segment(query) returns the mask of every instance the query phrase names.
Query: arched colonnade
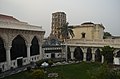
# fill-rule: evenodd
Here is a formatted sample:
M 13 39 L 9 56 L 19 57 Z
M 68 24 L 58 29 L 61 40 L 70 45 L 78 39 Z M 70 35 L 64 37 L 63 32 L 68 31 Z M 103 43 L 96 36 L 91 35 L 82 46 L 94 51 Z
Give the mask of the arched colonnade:
M 44 36 L 43 32 L 35 31 L 20 30 L 6 29 L 2 30 L 4 29 L 0 29 L 0 69 L 1 67 L 3 71 L 5 71 L 11 68 L 12 66 L 13 68 L 28 64 L 32 61 L 35 62 L 33 61 L 37 61 L 41 59 L 42 59 L 43 55 L 42 57 L 43 53 L 42 55 L 42 46 L 43 36 Z
M 102 56 L 100 52 L 102 49 L 99 47 L 89 47 L 85 46 L 87 47 L 77 46 L 68 46 L 70 50 L 71 58 L 69 59 L 75 59 L 81 61 L 89 61 L 96 62 L 94 61 L 98 62 L 102 62 L 103 64 L 104 60 L 104 56 Z M 120 57 L 120 49 L 116 48 L 114 52 L 112 53 L 114 53 L 114 57 Z

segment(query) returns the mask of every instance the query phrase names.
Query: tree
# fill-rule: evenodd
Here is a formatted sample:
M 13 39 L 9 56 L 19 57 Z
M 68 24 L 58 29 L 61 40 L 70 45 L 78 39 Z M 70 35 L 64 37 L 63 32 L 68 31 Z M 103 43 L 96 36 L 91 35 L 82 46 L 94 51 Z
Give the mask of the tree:
M 102 49 L 101 53 L 104 57 L 104 61 L 108 63 L 113 63 L 113 55 L 114 57 L 113 51 L 116 50 L 112 47 L 108 46 L 104 46 Z
M 66 62 L 67 60 L 67 45 L 66 41 L 69 37 L 69 35 L 71 35 L 73 39 L 74 35 L 72 28 L 74 27 L 71 26 L 70 28 L 68 25 L 69 23 L 68 22 L 66 23 L 62 26 L 63 27 L 57 28 L 61 30 L 61 34 L 65 44 L 66 44 L 66 48 L 65 46 L 66 50 L 65 48 L 66 52 Z
M 69 23 L 68 22 L 66 23 L 60 28 L 59 29 L 61 30 L 61 34 L 64 40 L 65 43 L 66 41 L 65 40 L 69 38 L 69 35 L 71 35 L 73 39 L 74 35 L 72 28 L 74 28 L 72 26 L 68 26 Z
M 104 39 L 109 36 L 113 36 L 108 32 L 104 32 L 104 36 L 103 37 Z

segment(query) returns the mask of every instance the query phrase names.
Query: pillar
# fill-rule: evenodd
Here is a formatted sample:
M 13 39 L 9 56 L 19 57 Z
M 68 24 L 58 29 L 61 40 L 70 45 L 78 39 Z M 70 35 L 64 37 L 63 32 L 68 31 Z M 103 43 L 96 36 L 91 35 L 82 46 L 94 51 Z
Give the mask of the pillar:
M 29 64 L 30 62 L 30 50 L 31 44 L 27 44 L 27 58 Z
M 43 51 L 42 48 L 42 43 L 39 44 L 39 49 L 40 59 L 43 59 L 44 57 Z
M 11 67 L 11 61 L 10 50 L 12 46 L 7 46 L 5 47 L 6 51 L 6 55 L 7 67 L 8 71 Z
M 68 48 L 67 43 L 65 43 L 65 57 L 67 62 L 68 60 L 68 59 L 67 52 L 68 54 L 67 48 L 67 46 Z
M 86 52 L 84 52 L 83 56 L 84 54 L 83 61 L 86 61 Z
M 102 63 L 104 63 L 104 56 L 102 54 Z
M 86 58 L 87 48 L 82 49 L 84 50 L 83 53 L 83 61 L 86 61 Z
M 73 61 L 74 58 L 74 54 L 72 50 L 71 52 L 71 58 Z
M 95 62 L 95 51 L 93 47 L 92 50 L 92 62 Z

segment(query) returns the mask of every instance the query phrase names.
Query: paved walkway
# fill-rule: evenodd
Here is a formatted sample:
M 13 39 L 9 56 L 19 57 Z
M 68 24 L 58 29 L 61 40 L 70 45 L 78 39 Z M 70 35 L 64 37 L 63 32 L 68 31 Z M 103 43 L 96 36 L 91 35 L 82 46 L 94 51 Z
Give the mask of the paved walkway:
M 26 66 L 19 67 L 12 69 L 11 69 L 0 74 L 0 78 L 5 78 L 3 77 L 9 76 L 13 74 L 19 73 L 19 72 L 27 70 L 27 66 L 28 67 L 33 65 L 28 64 L 30 65 L 24 65 Z

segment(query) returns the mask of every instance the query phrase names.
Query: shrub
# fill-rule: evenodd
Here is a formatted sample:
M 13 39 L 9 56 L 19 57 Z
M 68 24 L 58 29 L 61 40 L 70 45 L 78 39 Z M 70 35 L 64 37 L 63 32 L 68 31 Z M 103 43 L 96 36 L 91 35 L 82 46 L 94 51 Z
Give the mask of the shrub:
M 45 60 L 40 60 L 36 62 L 36 66 L 40 67 L 41 65 Z
M 45 75 L 43 70 L 37 69 L 35 70 L 31 73 L 31 75 L 32 79 L 44 79 L 44 77 Z
M 48 63 L 50 66 L 53 65 L 53 61 L 52 60 L 48 60 Z
M 107 64 L 103 64 L 103 65 L 96 70 L 95 70 L 91 72 L 89 72 L 89 76 L 91 76 L 88 78 L 93 79 L 120 79 L 120 71 L 118 70 L 114 70 L 110 68 Z M 97 73 L 96 74 L 96 72 L 97 72 Z

